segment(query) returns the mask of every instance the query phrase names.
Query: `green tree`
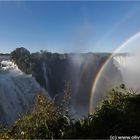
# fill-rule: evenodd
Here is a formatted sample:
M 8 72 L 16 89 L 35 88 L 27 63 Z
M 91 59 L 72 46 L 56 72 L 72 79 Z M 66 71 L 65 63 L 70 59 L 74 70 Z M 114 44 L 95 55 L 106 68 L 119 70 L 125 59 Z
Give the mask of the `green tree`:
M 103 139 L 107 138 L 108 140 L 111 135 L 119 135 L 128 136 L 139 135 L 140 133 L 140 96 L 139 92 L 131 89 L 126 89 L 125 85 L 121 85 L 121 86 L 111 90 L 108 94 L 107 98 L 97 107 L 94 114 L 89 116 L 88 118 L 84 118 L 79 120 L 72 124 L 71 129 L 70 129 L 65 133 L 64 137 L 67 138 L 88 138 Z
M 42 139 L 49 138 L 78 138 L 82 139 L 86 138 L 91 139 L 95 138 L 96 139 L 107 138 L 108 140 L 111 135 L 123 136 L 127 136 L 140 135 L 140 96 L 139 91 L 125 88 L 125 85 L 121 85 L 121 86 L 116 88 L 109 91 L 106 99 L 96 108 L 95 113 L 86 117 L 82 118 L 78 120 L 72 120 L 69 116 L 66 110 L 68 105 L 66 100 L 69 99 L 69 86 L 66 86 L 66 91 L 68 91 L 64 99 L 66 103 L 64 102 L 58 107 L 54 105 L 53 101 L 46 100 L 42 94 L 38 94 L 35 106 L 32 112 L 28 113 L 21 119 L 17 120 L 13 126 L 7 129 L 1 130 L 0 138 L 27 138 L 29 139 L 34 138 L 34 139 L 38 138 Z

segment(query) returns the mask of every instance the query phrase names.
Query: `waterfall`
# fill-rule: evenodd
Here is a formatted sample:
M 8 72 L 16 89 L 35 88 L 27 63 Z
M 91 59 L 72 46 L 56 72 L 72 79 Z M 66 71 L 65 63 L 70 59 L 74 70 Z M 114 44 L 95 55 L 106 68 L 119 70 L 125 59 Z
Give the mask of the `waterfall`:
M 42 88 L 40 86 L 32 76 L 33 75 L 28 75 L 19 70 L 17 66 L 15 64 L 8 60 L 4 61 L 1 61 L 0 64 L 1 65 L 0 70 L 0 124 L 5 125 L 9 125 L 15 121 L 19 114 L 21 115 L 25 112 L 30 109 L 31 105 L 33 105 L 34 99 L 36 94 L 38 93 L 42 93 L 46 95 L 49 99 L 49 96 L 47 92 Z
M 47 89 L 48 84 L 48 80 L 46 68 L 47 67 L 44 61 L 42 64 L 43 73 L 45 81 L 46 89 Z
M 125 56 L 121 55 L 123 56 L 117 55 L 119 56 L 114 56 L 113 59 L 114 64 L 121 70 L 124 69 L 128 68 L 127 67 L 127 60 L 129 56 Z
M 124 83 L 127 87 L 136 89 L 140 89 L 140 79 L 139 81 L 140 77 L 140 64 L 139 66 L 140 57 L 138 52 L 133 52 L 132 51 L 133 55 L 129 55 L 122 58 L 121 57 L 121 62 L 120 60 L 119 62 L 117 58 L 116 60 L 118 64 L 119 65 L 117 65 L 120 70 L 120 72 L 121 72 Z

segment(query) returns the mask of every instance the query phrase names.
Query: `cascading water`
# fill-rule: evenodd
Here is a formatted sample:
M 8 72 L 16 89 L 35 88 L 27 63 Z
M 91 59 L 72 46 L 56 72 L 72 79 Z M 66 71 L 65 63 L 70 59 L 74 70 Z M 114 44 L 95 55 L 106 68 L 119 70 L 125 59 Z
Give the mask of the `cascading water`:
M 26 111 L 30 109 L 31 105 L 33 105 L 35 96 L 38 93 L 42 93 L 46 95 L 49 99 L 49 96 L 45 90 L 41 88 L 39 84 L 36 81 L 31 75 L 24 74 L 24 73 L 20 71 L 16 65 L 10 61 L 6 61 L 8 60 L 4 61 L 2 61 L 0 62 L 1 66 L 0 69 L 0 124 L 5 125 L 9 125 L 13 122 L 15 121 L 19 114 L 21 115 Z
M 118 64 L 119 62 L 119 68 L 122 74 L 123 80 L 125 85 L 130 88 L 136 88 L 134 89 L 140 88 L 140 79 L 139 81 L 140 77 L 140 69 L 139 64 L 140 58 L 139 54 L 135 53 L 134 55 L 134 52 L 132 56 L 128 56 L 125 58 L 124 59 L 125 63 L 123 63 L 119 61 Z
M 48 80 L 47 73 L 46 68 L 47 70 L 47 66 L 44 61 L 42 64 L 43 73 L 44 75 L 45 83 L 46 87 L 44 88 L 48 89 L 47 85 L 48 87 Z

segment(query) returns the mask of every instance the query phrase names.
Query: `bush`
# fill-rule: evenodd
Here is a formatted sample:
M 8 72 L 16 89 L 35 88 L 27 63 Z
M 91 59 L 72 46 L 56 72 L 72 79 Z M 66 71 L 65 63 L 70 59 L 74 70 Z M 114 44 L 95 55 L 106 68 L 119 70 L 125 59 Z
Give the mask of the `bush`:
M 27 113 L 22 119 L 17 120 L 13 126 L 8 129 L 1 130 L 0 138 L 10 138 L 31 139 L 64 138 L 78 138 L 82 139 L 84 138 L 93 139 L 93 138 L 97 139 L 106 138 L 108 139 L 111 135 L 115 135 L 119 136 L 121 135 L 125 136 L 140 135 L 140 94 L 136 91 L 127 89 L 123 84 L 118 88 L 112 89 L 108 94 L 107 98 L 97 107 L 94 114 L 87 116 L 89 117 L 82 118 L 78 120 L 73 120 L 69 117 L 68 112 L 68 105 L 69 95 L 65 96 L 64 100 L 59 107 L 54 106 L 53 102 L 46 100 L 42 94 L 38 94 L 36 101 L 35 107 L 31 113 Z M 69 89 L 67 87 L 67 92 Z
M 37 94 L 34 107 L 31 112 L 26 113 L 22 118 L 20 117 L 10 128 L 0 129 L 1 130 L 0 134 L 0 138 L 20 139 L 46 139 L 61 138 L 63 137 L 63 133 L 66 128 L 72 124 L 71 120 L 69 116 L 68 107 L 69 109 L 70 93 L 70 86 L 68 82 L 65 83 L 65 88 L 64 92 L 65 94 L 64 98 L 61 102 L 59 106 L 55 106 L 53 101 L 46 99 L 46 97 L 42 94 L 41 93 Z
M 71 129 L 67 130 L 64 137 L 67 138 L 85 138 L 106 139 L 104 138 L 109 139 L 111 135 L 117 135 L 128 136 L 139 135 L 140 133 L 140 95 L 138 92 L 131 89 L 127 89 L 126 90 L 125 85 L 122 85 L 118 88 L 112 89 L 108 94 L 107 98 L 105 99 L 95 111 L 94 115 L 90 115 L 86 118 L 81 119 L 77 121 L 71 126 Z
M 55 107 L 51 100 L 50 101 L 46 100 L 44 96 L 42 94 L 38 94 L 36 99 L 36 103 L 34 108 L 32 112 L 30 113 L 26 113 L 23 118 L 17 120 L 11 128 L 7 129 L 5 129 L 3 133 L 1 135 L 2 138 L 22 139 L 43 139 L 58 138 L 62 137 L 63 130 L 69 125 L 70 125 L 70 121 L 67 115 L 68 114 L 62 115 L 60 111 L 61 110 L 63 110 L 59 107 Z

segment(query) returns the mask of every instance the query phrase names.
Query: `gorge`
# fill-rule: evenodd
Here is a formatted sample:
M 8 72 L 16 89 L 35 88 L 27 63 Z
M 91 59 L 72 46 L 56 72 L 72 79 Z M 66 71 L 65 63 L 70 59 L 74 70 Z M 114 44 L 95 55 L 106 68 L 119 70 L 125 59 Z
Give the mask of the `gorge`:
M 90 95 L 92 91 L 92 85 L 95 79 L 98 72 L 102 66 L 106 61 L 110 55 L 109 53 L 88 53 L 78 54 L 74 53 L 68 54 L 64 54 L 52 53 L 45 51 L 35 53 L 31 53 L 24 48 L 18 48 L 9 55 L 1 55 L 0 58 L 1 67 L 0 70 L 0 92 L 1 96 L 0 100 L 0 112 L 1 116 L 0 121 L 1 124 L 8 125 L 15 121 L 17 117 L 25 112 L 30 109 L 33 104 L 36 93 L 44 93 L 50 99 L 55 98 L 55 103 L 56 105 L 60 103 L 64 96 L 65 85 L 68 81 L 71 91 L 71 104 L 69 109 L 71 114 L 74 118 L 78 118 L 83 116 L 87 116 L 89 112 L 89 107 Z M 123 82 L 122 76 L 120 71 L 118 67 L 114 62 L 118 62 L 113 59 L 110 63 L 110 68 L 102 78 L 102 80 L 96 90 L 96 93 L 93 102 L 94 108 L 98 105 L 101 100 L 105 98 L 105 92 L 111 88 Z

